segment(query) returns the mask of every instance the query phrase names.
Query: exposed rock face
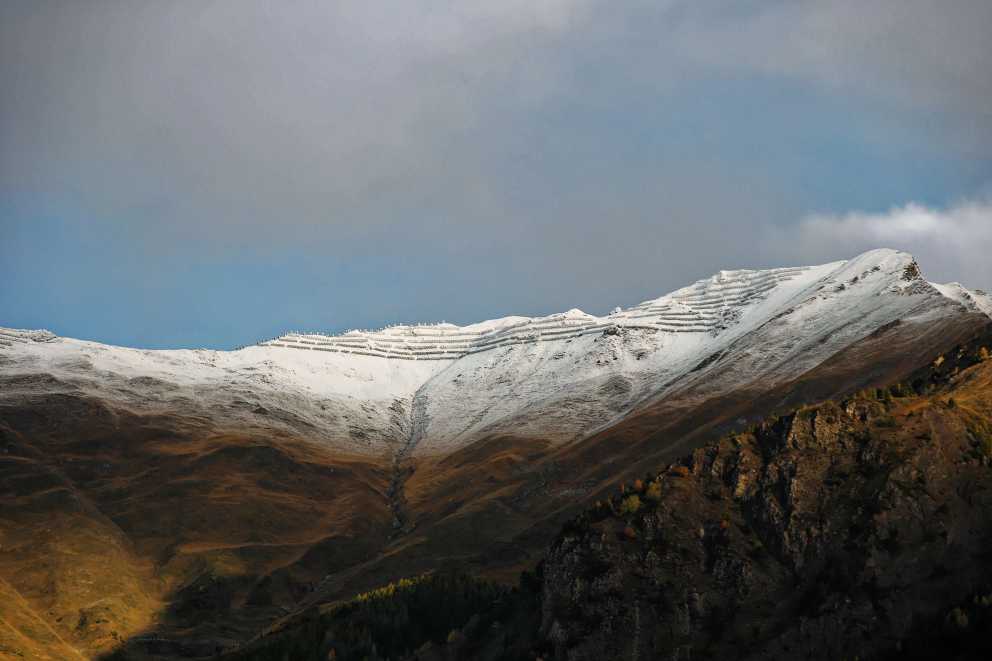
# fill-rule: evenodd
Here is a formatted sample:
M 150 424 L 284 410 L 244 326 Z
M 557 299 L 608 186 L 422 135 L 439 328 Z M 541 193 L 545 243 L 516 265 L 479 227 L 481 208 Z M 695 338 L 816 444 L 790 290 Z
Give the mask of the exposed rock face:
M 921 398 L 861 397 L 806 409 L 700 449 L 659 476 L 660 498 L 643 485 L 639 512 L 619 515 L 616 501 L 581 518 L 558 539 L 545 561 L 541 633 L 558 659 L 816 658 L 832 659 L 880 656 L 898 649 L 928 622 L 958 629 L 969 617 L 953 608 L 990 593 L 992 570 L 988 560 L 992 531 L 992 476 L 987 418 L 992 400 L 992 364 L 986 362 L 962 373 L 948 392 Z

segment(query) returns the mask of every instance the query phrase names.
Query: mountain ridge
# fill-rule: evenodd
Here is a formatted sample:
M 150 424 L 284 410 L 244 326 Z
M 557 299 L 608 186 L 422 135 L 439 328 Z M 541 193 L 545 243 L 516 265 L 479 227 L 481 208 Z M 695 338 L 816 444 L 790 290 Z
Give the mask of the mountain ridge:
M 192 398 L 211 404 L 212 414 L 237 426 L 262 427 L 275 426 L 306 433 L 343 449 L 374 454 L 396 451 L 410 436 L 408 414 L 419 391 L 426 420 L 417 453 L 444 452 L 505 428 L 547 435 L 545 420 L 568 402 L 571 416 L 553 431 L 556 444 L 585 437 L 668 390 L 702 378 L 731 351 L 755 353 L 757 363 L 746 369 L 767 372 L 767 378 L 783 379 L 795 365 L 769 366 L 760 353 L 773 343 L 780 351 L 795 351 L 790 338 L 840 334 L 818 346 L 803 346 L 803 361 L 811 367 L 850 342 L 900 318 L 952 317 L 957 307 L 987 315 L 992 311 L 988 296 L 956 286 L 928 284 L 909 254 L 879 249 L 842 262 L 780 269 L 724 271 L 665 295 L 601 318 L 576 311 L 536 318 L 506 317 L 468 326 L 397 326 L 370 334 L 354 331 L 333 337 L 292 335 L 235 351 L 129 349 L 58 337 L 46 332 L 0 330 L 0 359 L 8 371 L 44 372 L 80 387 L 150 408 Z M 470 330 L 481 344 L 472 345 L 466 337 Z M 745 339 L 756 332 L 761 340 Z
M 714 299 L 703 298 L 702 305 L 693 306 L 685 301 L 698 297 L 698 293 L 709 294 L 727 289 L 734 292 L 745 291 L 744 300 L 775 286 L 769 282 L 786 281 L 805 271 L 824 271 L 883 256 L 902 258 L 909 265 L 916 261 L 909 253 L 883 248 L 865 252 L 851 259 L 815 265 L 753 269 L 722 270 L 656 298 L 646 300 L 628 308 L 617 307 L 607 315 L 597 316 L 577 308 L 558 313 L 532 317 L 512 315 L 461 325 L 444 322 L 427 322 L 415 324 L 395 323 L 375 330 L 351 329 L 337 333 L 298 331 L 288 332 L 275 338 L 235 349 L 144 349 L 60 336 L 46 329 L 25 329 L 0 326 L 0 344 L 30 340 L 38 342 L 65 339 L 140 352 L 236 352 L 252 346 L 278 346 L 317 350 L 307 344 L 327 340 L 342 340 L 347 342 L 341 352 L 348 353 L 349 343 L 367 341 L 371 338 L 408 335 L 418 343 L 429 344 L 435 338 L 430 333 L 453 336 L 454 343 L 467 343 L 463 336 L 493 336 L 505 331 L 518 331 L 532 324 L 547 322 L 577 322 L 578 329 L 585 330 L 582 322 L 592 322 L 598 331 L 613 326 L 629 328 L 657 328 L 669 323 L 671 332 L 707 331 L 713 328 L 691 323 L 678 324 L 670 320 L 652 323 L 638 320 L 652 317 L 644 311 L 665 305 L 680 306 L 686 310 L 675 310 L 674 314 L 690 316 L 692 311 L 714 308 Z M 959 282 L 942 283 L 926 282 L 950 299 L 992 315 L 992 297 L 984 290 L 967 288 Z M 418 359 L 398 353 L 381 357 Z M 721 299 L 716 307 L 734 307 Z M 422 358 L 440 361 L 444 357 Z M 702 320 L 711 325 L 713 318 Z M 375 352 L 356 355 L 380 355 Z
M 579 336 L 510 344 L 448 360 L 410 360 L 261 346 L 226 352 L 123 349 L 31 331 L 0 336 L 0 505 L 13 514 L 0 522 L 0 576 L 36 613 L 57 613 L 48 623 L 62 640 L 87 654 L 121 642 L 159 659 L 228 648 L 288 613 L 367 590 L 397 578 L 452 565 L 505 582 L 532 565 L 563 522 L 614 487 L 715 438 L 779 411 L 900 380 L 992 326 L 980 293 L 926 283 L 911 255 L 882 250 L 842 263 L 807 269 L 741 301 L 728 273 L 676 291 L 718 323 L 691 333 L 612 325 Z M 109 552 L 122 559 L 118 572 L 103 561 Z M 93 543 L 100 537 L 122 541 L 111 548 Z M 705 288 L 723 278 L 716 296 Z

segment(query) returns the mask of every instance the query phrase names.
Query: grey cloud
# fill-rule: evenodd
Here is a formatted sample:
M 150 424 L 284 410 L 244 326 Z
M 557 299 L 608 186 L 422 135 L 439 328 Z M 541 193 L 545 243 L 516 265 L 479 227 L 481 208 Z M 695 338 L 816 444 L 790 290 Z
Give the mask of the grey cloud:
M 496 111 L 537 102 L 553 85 L 552 62 L 538 53 L 547 35 L 567 28 L 578 10 L 570 2 L 481 4 L 480 11 L 432 11 L 416 3 L 300 3 L 291 10 L 266 3 L 102 3 L 25 3 L 3 23 L 2 79 L 17 92 L 6 99 L 1 120 L 5 147 L 0 174 L 20 190 L 59 177 L 75 185 L 74 200 L 108 216 L 131 217 L 153 208 L 175 219 L 225 226 L 267 223 L 348 225 L 352 214 L 374 224 L 368 201 L 400 190 L 407 200 L 448 178 L 456 192 L 474 154 L 463 146 L 492 122 L 486 118 L 494 87 L 507 92 Z M 513 72 L 526 61 L 526 76 Z
M 981 2 L 876 1 L 735 3 L 670 1 L 638 7 L 584 0 L 511 1 L 495 3 L 301 2 L 287 6 L 242 2 L 27 2 L 7 4 L 0 30 L 0 74 L 8 91 L 0 123 L 4 145 L 0 182 L 23 191 L 59 179 L 74 201 L 105 217 L 132 217 L 153 209 L 173 220 L 223 227 L 277 224 L 352 226 L 359 217 L 365 226 L 396 223 L 389 203 L 448 194 L 456 211 L 469 211 L 492 184 L 491 150 L 515 139 L 516 121 L 584 83 L 575 58 L 586 50 L 609 49 L 618 76 L 643 76 L 657 83 L 680 80 L 698 66 L 752 70 L 792 76 L 946 108 L 982 149 L 992 140 L 990 47 L 985 28 L 992 23 L 992 4 Z M 474 191 L 462 210 L 457 200 L 462 190 Z
M 927 110 L 943 110 L 955 114 L 959 148 L 987 149 L 992 141 L 992 71 L 988 65 L 992 50 L 987 34 L 992 21 L 992 4 L 984 0 L 831 0 L 821 1 L 753 3 L 750 9 L 716 9 L 717 3 L 700 3 L 690 13 L 683 27 L 675 35 L 680 50 L 699 60 L 718 67 L 753 70 L 815 81 L 825 86 L 888 99 L 894 107 L 907 104 Z
M 812 77 L 830 85 L 856 85 L 873 92 L 893 92 L 904 99 L 930 104 L 950 100 L 975 102 L 986 99 L 992 90 L 992 79 L 985 64 L 988 53 L 987 27 L 992 19 L 992 6 L 982 0 L 898 0 L 834 0 L 826 1 L 755 3 L 750 10 L 727 12 L 713 11 L 713 3 L 700 3 L 687 28 L 679 31 L 683 46 L 716 63 L 758 68 L 769 72 Z

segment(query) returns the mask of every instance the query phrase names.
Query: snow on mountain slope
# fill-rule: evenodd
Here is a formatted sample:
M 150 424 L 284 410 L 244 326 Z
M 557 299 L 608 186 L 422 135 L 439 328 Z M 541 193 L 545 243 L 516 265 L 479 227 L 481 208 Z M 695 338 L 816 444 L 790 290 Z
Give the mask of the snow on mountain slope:
M 592 325 L 592 331 L 565 338 L 505 346 L 465 356 L 425 385 L 420 394 L 426 405 L 428 422 L 417 450 L 424 452 L 449 449 L 488 434 L 531 435 L 558 442 L 573 440 L 610 420 L 678 374 L 688 372 L 730 328 L 742 324 L 747 328 L 763 308 L 774 308 L 788 293 L 818 280 L 837 265 L 789 270 L 788 277 L 769 278 L 767 271 L 725 272 L 608 318 L 619 323 Z M 672 326 L 672 310 L 677 320 L 692 319 L 691 324 Z M 656 317 L 634 316 L 643 311 L 657 311 Z M 458 401 L 457 409 L 449 404 Z
M 750 282 L 761 281 L 766 272 L 724 272 L 651 302 L 657 308 L 678 304 L 694 309 L 702 308 L 710 318 L 707 329 L 678 332 L 642 326 L 619 327 L 617 331 L 510 347 L 465 356 L 422 387 L 419 398 L 425 401 L 428 421 L 417 449 L 422 452 L 443 451 L 489 435 L 532 436 L 558 442 L 570 442 L 611 424 L 639 405 L 678 393 L 699 401 L 750 387 L 765 389 L 784 383 L 887 324 L 897 321 L 922 322 L 963 313 L 961 306 L 924 281 L 910 255 L 889 250 L 872 251 L 851 260 L 798 270 L 757 292 L 740 296 Z
M 815 366 L 849 344 L 894 321 L 921 321 L 972 311 L 992 312 L 989 296 L 955 285 L 931 285 L 921 278 L 911 255 L 880 249 L 847 261 L 812 267 L 725 271 L 659 298 L 599 318 L 576 310 L 540 318 L 508 317 L 471 325 L 396 326 L 373 332 L 353 331 L 336 336 L 296 333 L 237 351 L 180 350 L 146 351 L 56 337 L 42 331 L 0 330 L 0 374 L 9 378 L 6 396 L 28 397 L 60 390 L 107 398 L 143 410 L 160 411 L 184 407 L 226 425 L 289 429 L 346 450 L 367 453 L 441 453 L 490 435 L 510 434 L 562 443 L 578 439 L 614 421 L 638 405 L 678 392 L 703 399 L 760 381 L 768 387 Z
M 230 428 L 284 429 L 353 451 L 377 454 L 409 437 L 409 411 L 414 391 L 444 365 L 438 362 L 409 363 L 361 356 L 323 353 L 312 354 L 256 345 L 235 351 L 189 350 L 141 350 L 57 337 L 45 332 L 0 329 L 0 376 L 19 377 L 8 382 L 3 394 L 5 402 L 16 396 L 27 397 L 66 392 L 115 401 L 141 411 L 156 413 L 182 412 L 206 417 Z
M 573 308 L 567 312 L 538 318 L 506 317 L 462 327 L 451 324 L 413 326 L 399 325 L 376 331 L 353 330 L 337 336 L 292 333 L 262 344 L 269 346 L 412 360 L 434 360 L 457 359 L 467 355 L 538 341 L 567 340 L 598 333 L 614 327 L 683 333 L 695 333 L 719 330 L 732 320 L 732 311 L 746 307 L 748 303 L 758 300 L 778 285 L 827 267 L 803 267 L 772 269 L 761 271 L 726 271 L 660 298 L 645 302 L 626 310 L 617 309 L 602 319 Z
M 967 289 L 957 282 L 945 284 L 944 285 L 932 283 L 931 284 L 946 297 L 960 303 L 970 310 L 981 312 L 992 317 L 992 296 L 982 290 L 971 290 Z

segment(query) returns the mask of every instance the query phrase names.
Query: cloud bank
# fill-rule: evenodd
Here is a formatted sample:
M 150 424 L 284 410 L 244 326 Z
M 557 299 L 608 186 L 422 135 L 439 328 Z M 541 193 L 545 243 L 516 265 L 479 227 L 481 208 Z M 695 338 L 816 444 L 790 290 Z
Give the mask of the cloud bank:
M 916 203 L 909 203 L 881 213 L 852 212 L 838 215 L 816 214 L 805 217 L 795 228 L 782 235 L 773 233 L 773 243 L 780 253 L 792 253 L 802 255 L 815 262 L 847 257 L 878 247 L 896 248 L 912 253 L 921 264 L 928 279 L 938 282 L 958 280 L 967 287 L 992 290 L 992 201 L 966 201 L 943 210 Z

